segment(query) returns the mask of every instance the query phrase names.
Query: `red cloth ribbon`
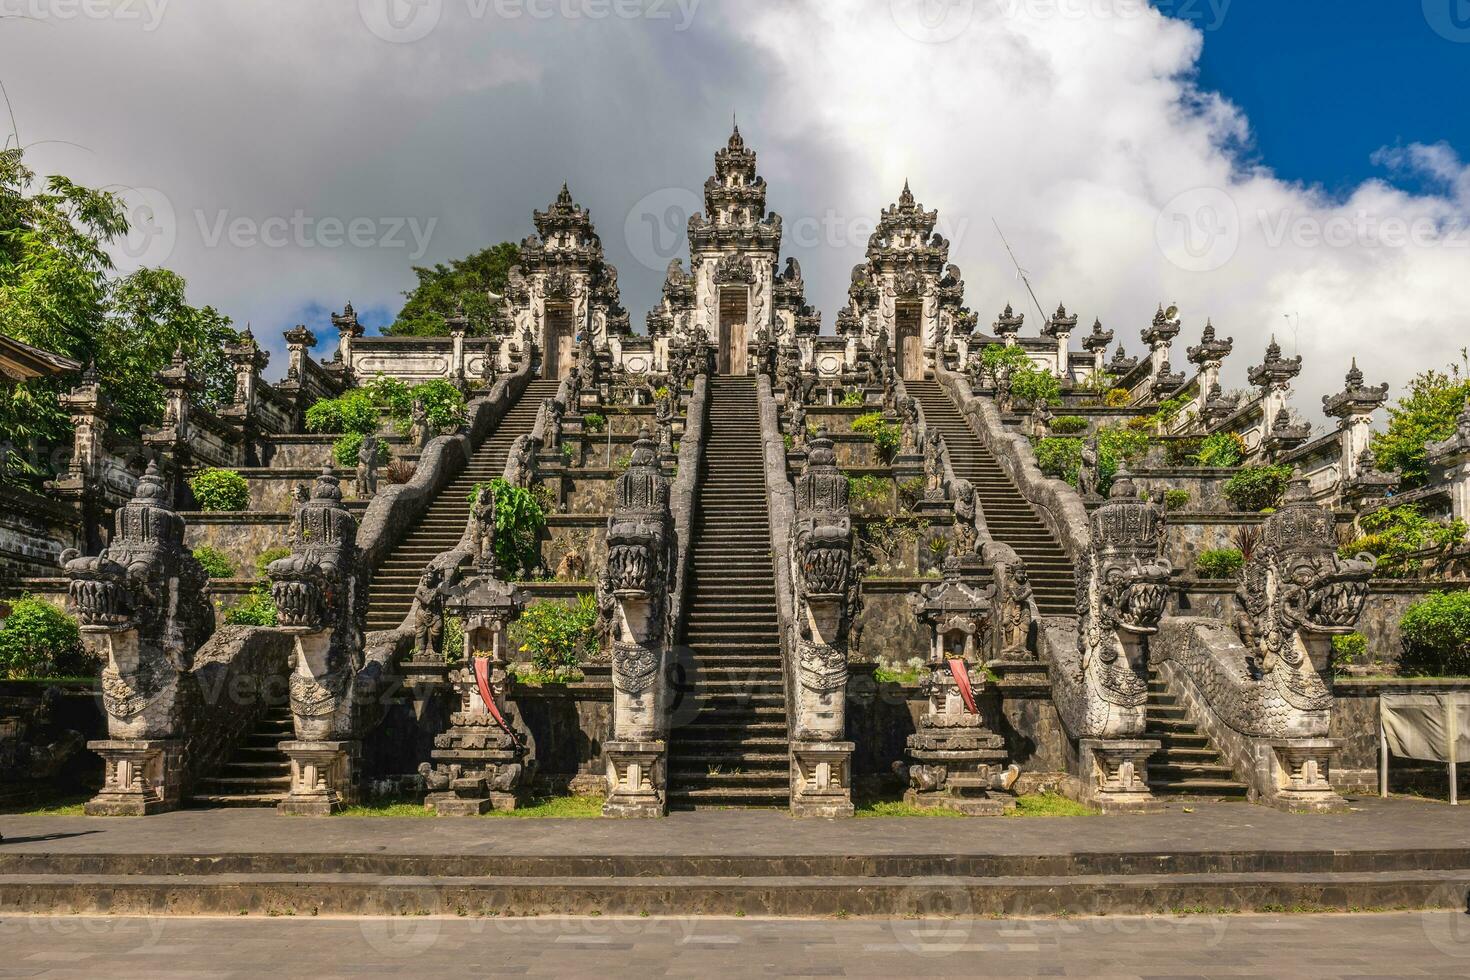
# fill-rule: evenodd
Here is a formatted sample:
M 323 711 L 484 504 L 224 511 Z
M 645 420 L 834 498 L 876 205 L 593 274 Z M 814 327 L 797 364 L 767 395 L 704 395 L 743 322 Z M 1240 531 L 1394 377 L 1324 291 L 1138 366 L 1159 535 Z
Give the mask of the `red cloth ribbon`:
M 947 660 L 950 672 L 956 683 L 962 698 L 967 708 L 970 713 L 978 713 L 975 702 L 966 664 L 961 658 L 951 658 Z
M 514 733 L 500 711 L 492 694 L 490 686 L 490 660 L 486 658 L 474 658 L 474 673 L 478 691 L 488 711 L 499 725 L 508 733 L 514 735 Z

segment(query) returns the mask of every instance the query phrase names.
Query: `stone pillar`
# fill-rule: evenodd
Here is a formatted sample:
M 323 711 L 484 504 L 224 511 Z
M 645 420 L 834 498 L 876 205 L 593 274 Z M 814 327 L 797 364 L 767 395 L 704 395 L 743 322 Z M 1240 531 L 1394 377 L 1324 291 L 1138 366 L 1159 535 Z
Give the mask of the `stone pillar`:
M 1141 331 L 1141 338 L 1150 348 L 1150 377 L 1157 377 L 1169 362 L 1172 342 L 1181 330 L 1181 322 L 1176 315 L 1177 309 L 1171 306 L 1166 312 L 1161 304 L 1150 326 Z
M 142 815 L 175 808 L 180 803 L 182 751 L 181 681 L 190 657 L 213 633 L 214 613 L 205 594 L 207 575 L 183 545 L 184 523 L 166 504 L 166 492 L 156 463 L 151 463 L 131 501 L 117 510 L 114 536 L 108 547 L 95 557 L 74 558 L 67 563 L 68 604 L 80 623 L 83 642 L 104 664 L 101 676 L 102 703 L 107 715 L 108 738 L 88 743 L 105 761 L 105 783 L 102 792 L 86 806 L 89 816 Z
M 48 485 L 58 496 L 71 502 L 80 514 L 86 548 L 89 553 L 102 550 L 104 525 L 103 470 L 106 453 L 104 443 L 111 403 L 101 391 L 100 380 L 93 364 L 82 373 L 80 384 L 59 398 L 60 406 L 69 413 L 74 430 L 73 452 L 66 473 Z
M 1345 486 L 1359 479 L 1364 454 L 1369 452 L 1372 435 L 1372 415 L 1387 401 L 1388 387 L 1387 383 L 1374 387 L 1367 386 L 1354 358 L 1345 379 L 1345 387 L 1340 393 L 1322 398 L 1324 414 L 1339 420 L 1341 455 L 1340 483 Z
M 1107 348 L 1112 343 L 1114 336 L 1114 331 L 1104 329 L 1099 319 L 1095 318 L 1091 331 L 1082 341 L 1083 348 L 1092 354 L 1093 360 L 1092 372 L 1094 377 L 1098 377 L 1106 372 L 1104 356 Z
M 452 348 L 449 369 L 449 378 L 463 388 L 467 385 L 467 378 L 465 340 L 469 326 L 469 320 L 464 316 L 463 307 L 458 307 L 454 315 L 445 319 L 445 324 L 452 341 Z
M 287 343 L 288 358 L 287 367 L 287 379 L 302 382 L 306 376 L 307 368 L 306 363 L 310 356 L 310 352 L 318 341 L 315 335 L 304 325 L 299 324 L 284 333 L 284 337 Z
M 1211 321 L 1207 320 L 1200 343 L 1187 349 L 1187 359 L 1198 367 L 1200 400 L 1202 404 L 1218 386 L 1220 373 L 1223 361 L 1233 350 L 1233 338 L 1217 339 L 1216 332 Z
M 608 523 L 606 564 L 598 584 L 599 605 L 608 627 L 613 685 L 613 739 L 606 744 L 607 799 L 602 813 L 608 817 L 661 817 L 667 810 L 667 745 L 669 720 L 666 631 L 669 591 L 674 585 L 674 539 L 670 506 L 671 483 L 658 464 L 657 445 L 646 426 L 635 443 L 629 469 L 617 479 L 613 514 Z
M 1008 346 L 1014 346 L 1017 341 L 1017 336 L 1023 327 L 1025 315 L 1015 313 L 1008 303 L 991 327 L 993 334 L 1001 339 Z
M 356 667 L 363 643 L 365 608 L 356 542 L 357 523 L 343 505 L 338 478 L 326 467 L 315 483 L 311 498 L 295 510 L 289 531 L 293 554 L 272 563 L 267 570 L 281 629 L 293 637 L 295 645 L 289 688 L 295 738 L 280 744 L 292 763 L 291 792 L 278 808 L 283 812 L 299 815 L 329 815 L 356 800 L 358 747 L 354 727 L 354 708 L 358 693 Z
M 365 329 L 359 322 L 352 304 L 348 302 L 341 313 L 331 313 L 331 322 L 339 332 L 338 356 L 343 366 L 350 373 L 353 369 L 353 351 L 354 341 L 365 334 Z
M 1278 416 L 1287 410 L 1287 402 L 1291 381 L 1300 373 L 1302 366 L 1300 355 L 1291 359 L 1283 358 L 1280 347 L 1273 336 L 1267 348 L 1263 362 L 1249 369 L 1248 375 L 1250 383 L 1261 391 L 1265 436 L 1269 436 Z
M 1053 373 L 1059 378 L 1068 378 L 1070 374 L 1069 353 L 1070 337 L 1078 322 L 1078 317 L 1067 313 L 1064 305 L 1059 305 L 1057 311 L 1042 328 L 1042 336 L 1055 340 L 1057 346 Z
M 845 718 L 849 628 L 861 605 L 861 570 L 854 567 L 847 477 L 837 469 L 833 442 L 823 429 L 809 441 L 808 466 L 796 483 L 796 511 L 789 558 L 795 590 L 795 711 L 791 738 L 792 776 L 791 810 L 795 816 L 852 816 L 850 759 L 855 745 L 845 739 Z

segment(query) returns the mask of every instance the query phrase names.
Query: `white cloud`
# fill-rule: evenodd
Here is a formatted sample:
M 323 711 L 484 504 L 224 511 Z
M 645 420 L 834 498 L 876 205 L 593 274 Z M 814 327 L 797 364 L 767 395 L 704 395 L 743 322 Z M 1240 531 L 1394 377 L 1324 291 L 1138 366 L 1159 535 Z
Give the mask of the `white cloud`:
M 1374 157 L 1386 178 L 1411 177 L 1431 190 L 1415 194 L 1375 180 L 1336 197 L 1239 164 L 1235 151 L 1249 145 L 1249 122 L 1224 94 L 1196 90 L 1193 73 L 1207 35 L 1136 0 L 875 0 L 866 3 L 643 0 L 639 17 L 609 14 L 618 0 L 558 0 L 551 16 L 508 15 L 478 0 L 427 0 L 440 19 L 414 43 L 384 42 L 360 17 L 358 3 L 173 1 L 153 31 L 111 21 L 0 22 L 0 64 L 26 140 L 37 144 L 32 163 L 92 183 L 157 188 L 181 217 L 170 263 L 190 279 L 192 294 L 269 333 L 308 303 L 392 306 L 410 282 L 408 248 L 206 247 L 195 215 L 225 211 L 259 223 L 277 217 L 437 221 L 424 261 L 443 261 L 497 240 L 521 238 L 564 178 L 594 213 L 636 324 L 656 299 L 663 266 L 625 240 L 636 201 L 697 196 L 733 110 L 760 156 L 773 208 L 784 215 L 812 294 L 829 327 L 878 211 L 894 199 L 906 177 L 924 204 L 937 208 L 983 322 L 1008 301 L 1029 306 L 990 222 L 998 220 L 1031 274 L 1043 303 L 1103 320 L 1133 352 L 1157 301 L 1179 303 L 1187 324 L 1176 363 L 1208 317 L 1237 343 L 1225 380 L 1238 385 L 1273 333 L 1305 355 L 1302 406 L 1335 389 L 1354 353 L 1371 379 L 1402 384 L 1416 369 L 1449 361 L 1462 345 L 1461 311 L 1470 307 L 1470 171 L 1449 146 L 1390 146 Z

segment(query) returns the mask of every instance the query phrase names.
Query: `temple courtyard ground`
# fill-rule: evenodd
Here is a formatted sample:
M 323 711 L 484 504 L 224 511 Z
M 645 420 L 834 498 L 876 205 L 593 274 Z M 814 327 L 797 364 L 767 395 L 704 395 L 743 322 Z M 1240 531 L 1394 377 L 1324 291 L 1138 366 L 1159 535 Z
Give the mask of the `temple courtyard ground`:
M 478 918 L 533 916 L 730 916 L 922 918 L 1444 910 L 1464 914 L 1470 892 L 1470 810 L 1428 800 L 1362 798 L 1340 814 L 1289 814 L 1245 803 L 1172 803 L 1161 813 L 1144 815 L 996 818 L 873 817 L 840 821 L 796 820 L 780 811 L 722 810 L 677 813 L 658 821 L 582 819 L 287 817 L 260 810 L 188 810 L 142 818 L 0 815 L 0 915 L 223 915 L 241 917 L 381 916 Z
M 1214 915 L 1053 919 L 853 920 L 621 917 L 526 919 L 395 918 L 331 919 L 80 917 L 0 917 L 0 976 L 62 978 L 298 976 L 341 977 L 371 974 L 641 977 L 852 976 L 1280 977 L 1465 976 L 1470 973 L 1470 921 L 1463 913 L 1437 911 L 1364 915 Z

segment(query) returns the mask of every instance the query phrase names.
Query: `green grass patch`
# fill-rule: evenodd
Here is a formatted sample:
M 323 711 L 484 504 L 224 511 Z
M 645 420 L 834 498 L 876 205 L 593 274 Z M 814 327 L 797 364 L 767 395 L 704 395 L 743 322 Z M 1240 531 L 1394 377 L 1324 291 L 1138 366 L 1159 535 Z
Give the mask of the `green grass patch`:
M 0 809 L 1 814 L 16 816 L 84 816 L 84 804 L 91 798 L 89 793 L 79 795 L 70 795 L 48 803 L 19 808 L 10 808 Z
M 604 800 L 601 795 L 577 795 L 534 799 L 526 806 L 511 811 L 491 811 L 483 816 L 495 818 L 585 818 L 600 817 Z M 357 805 L 343 809 L 339 817 L 435 819 L 437 814 L 420 803 L 399 800 Z
M 1056 793 L 1043 793 L 1018 796 L 1016 809 L 1006 815 L 1015 817 L 1042 817 L 1093 816 L 1099 814 L 1097 810 Z
M 855 817 L 930 817 L 951 818 L 962 817 L 965 815 L 956 811 L 943 808 L 920 807 L 902 801 L 886 800 L 876 800 L 855 803 Z

